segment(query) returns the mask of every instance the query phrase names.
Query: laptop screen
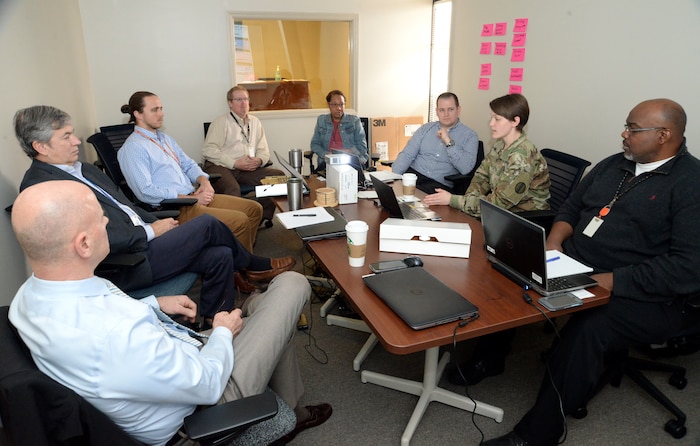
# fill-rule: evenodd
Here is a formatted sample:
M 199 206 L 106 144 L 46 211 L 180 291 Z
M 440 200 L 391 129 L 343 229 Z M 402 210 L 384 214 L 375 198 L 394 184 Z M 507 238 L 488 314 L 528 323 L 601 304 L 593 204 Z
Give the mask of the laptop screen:
M 519 275 L 528 283 L 532 283 L 545 287 L 547 278 L 546 270 L 545 232 L 543 228 L 511 212 L 481 199 L 481 213 L 485 242 L 485 247 L 490 260 L 504 265 Z

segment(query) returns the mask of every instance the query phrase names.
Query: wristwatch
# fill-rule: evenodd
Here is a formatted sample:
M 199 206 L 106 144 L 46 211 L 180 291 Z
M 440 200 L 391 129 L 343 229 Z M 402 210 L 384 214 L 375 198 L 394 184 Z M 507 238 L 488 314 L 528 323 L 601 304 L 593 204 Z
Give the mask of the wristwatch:
M 450 139 L 449 143 L 448 143 L 444 145 L 448 148 L 454 146 L 455 144 L 454 140 Z

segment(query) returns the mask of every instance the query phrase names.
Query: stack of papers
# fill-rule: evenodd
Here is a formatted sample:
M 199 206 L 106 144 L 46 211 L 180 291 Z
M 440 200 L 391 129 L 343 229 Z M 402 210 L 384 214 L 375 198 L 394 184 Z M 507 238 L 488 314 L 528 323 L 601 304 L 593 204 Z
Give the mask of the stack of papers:
M 322 223 L 333 221 L 334 217 L 323 207 L 315 207 L 311 208 L 307 208 L 294 211 L 285 212 L 276 214 L 277 218 L 286 229 L 290 229 Z
M 283 196 L 287 195 L 287 183 L 280 183 L 282 184 L 264 185 L 259 185 L 255 187 L 256 198 L 257 197 Z

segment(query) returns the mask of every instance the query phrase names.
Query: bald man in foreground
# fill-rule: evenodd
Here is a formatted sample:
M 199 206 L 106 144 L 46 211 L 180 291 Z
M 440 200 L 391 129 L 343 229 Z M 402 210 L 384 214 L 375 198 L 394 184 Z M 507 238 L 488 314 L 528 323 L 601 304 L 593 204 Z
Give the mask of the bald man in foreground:
M 108 220 L 91 189 L 77 181 L 50 181 L 28 187 L 18 197 L 13 206 L 12 225 L 18 240 L 28 258 L 33 274 L 20 288 L 11 304 L 9 316 L 40 370 L 83 397 L 136 439 L 147 444 L 161 445 L 166 443 L 198 405 L 211 405 L 261 393 L 269 386 L 296 413 L 296 428 L 282 440 L 287 441 L 303 430 L 324 423 L 333 412 L 329 404 L 301 407 L 299 401 L 303 392 L 293 341 L 297 319 L 310 295 L 309 283 L 299 273 L 285 272 L 273 279 L 266 293 L 251 296 L 245 315 L 239 309 L 216 313 L 209 337 L 190 333 L 171 321 L 164 328 L 155 309 L 194 320 L 197 305 L 186 296 L 147 297 L 141 300 L 131 299 L 107 280 L 94 276 L 94 269 L 110 251 L 106 228 Z
M 547 249 L 557 249 L 594 268 L 594 280 L 611 292 L 609 304 L 574 314 L 561 332 L 561 336 L 550 350 L 547 369 L 535 404 L 507 435 L 484 442 L 483 446 L 555 446 L 566 433 L 566 416 L 585 405 L 593 395 L 604 368 L 604 360 L 610 355 L 640 344 L 662 343 L 700 323 L 700 311 L 691 309 L 688 301 L 700 295 L 700 234 L 696 227 L 700 218 L 700 161 L 688 152 L 685 142 L 686 113 L 679 104 L 667 99 L 655 99 L 641 102 L 629 112 L 622 134 L 622 151 L 601 161 L 585 177 L 559 211 L 547 240 Z

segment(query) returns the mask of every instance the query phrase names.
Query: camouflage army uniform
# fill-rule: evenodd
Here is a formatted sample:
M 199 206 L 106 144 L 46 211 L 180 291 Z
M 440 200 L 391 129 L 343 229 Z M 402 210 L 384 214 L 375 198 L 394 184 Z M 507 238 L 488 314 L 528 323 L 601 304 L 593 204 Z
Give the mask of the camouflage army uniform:
M 530 210 L 545 210 L 550 208 L 548 204 L 550 181 L 546 162 L 538 150 L 526 137 L 525 132 L 506 149 L 504 140 L 498 140 L 477 169 L 470 185 L 464 196 L 452 195 L 449 205 L 473 216 L 480 216 L 479 198 L 483 198 L 496 205 L 514 212 Z

